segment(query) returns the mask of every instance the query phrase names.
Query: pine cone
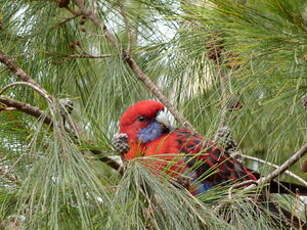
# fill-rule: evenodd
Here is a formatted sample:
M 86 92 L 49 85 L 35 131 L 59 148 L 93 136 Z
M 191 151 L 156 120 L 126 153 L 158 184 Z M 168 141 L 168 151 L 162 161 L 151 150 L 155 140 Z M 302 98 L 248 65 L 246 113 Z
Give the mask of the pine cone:
M 231 132 L 230 128 L 227 126 L 225 126 L 223 127 L 217 131 L 218 143 L 227 151 L 236 151 L 238 146 L 238 145 L 234 139 Z
M 71 114 L 72 111 L 74 107 L 74 105 L 73 101 L 68 98 L 61 98 L 63 99 L 59 99 L 59 103 L 64 107 L 65 111 L 63 111 L 65 115 L 66 112 L 70 114 Z
M 112 139 L 112 143 L 116 150 L 121 153 L 121 154 L 126 153 L 129 151 L 128 139 L 128 135 L 125 133 L 115 133 Z

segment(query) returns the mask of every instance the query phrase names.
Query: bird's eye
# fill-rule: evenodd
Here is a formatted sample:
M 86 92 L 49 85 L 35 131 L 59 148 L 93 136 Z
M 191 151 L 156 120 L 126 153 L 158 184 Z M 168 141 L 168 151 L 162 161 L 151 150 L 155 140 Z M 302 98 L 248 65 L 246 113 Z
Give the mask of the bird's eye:
M 137 119 L 138 121 L 143 122 L 147 120 L 146 117 L 142 116 L 139 116 Z

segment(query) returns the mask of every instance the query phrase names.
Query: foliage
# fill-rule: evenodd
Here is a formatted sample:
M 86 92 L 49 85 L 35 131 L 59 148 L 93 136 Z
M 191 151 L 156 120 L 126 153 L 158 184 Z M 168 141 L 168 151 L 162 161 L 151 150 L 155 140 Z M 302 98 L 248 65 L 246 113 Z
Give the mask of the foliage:
M 58 1 L 30 0 L 15 1 L 0 0 L 0 50 L 12 57 L 14 61 L 49 93 L 58 99 L 67 97 L 74 101 L 74 109 L 69 119 L 74 121 L 77 138 L 66 130 L 58 106 L 49 103 L 29 87 L 16 86 L 5 92 L 5 96 L 38 107 L 53 119 L 53 127 L 43 124 L 43 120 L 34 118 L 19 111 L 1 111 L 3 106 L 0 102 L 0 168 L 10 168 L 7 172 L 0 171 L 0 228 L 7 229 L 224 229 L 281 229 L 283 226 L 272 224 L 264 213 L 256 217 L 254 205 L 244 201 L 243 196 L 226 202 L 229 206 L 226 215 L 236 216 L 231 223 L 220 217 L 213 210 L 228 194 L 228 190 L 214 190 L 197 198 L 193 197 L 169 183 L 167 176 L 158 177 L 140 165 L 138 161 L 129 163 L 123 176 L 100 161 L 99 158 L 116 154 L 109 140 L 117 131 L 117 122 L 120 115 L 127 107 L 136 101 L 155 97 L 135 76 L 123 59 L 121 51 L 113 47 L 98 28 L 86 17 L 71 14 L 79 10 L 72 0 L 67 4 L 72 11 L 59 7 Z M 307 140 L 306 110 L 301 103 L 301 97 L 306 94 L 307 80 L 306 50 L 307 6 L 304 0 L 214 0 L 202 1 L 122 0 L 92 0 L 85 3 L 115 36 L 121 47 L 130 51 L 143 71 L 161 87 L 162 91 L 170 100 L 188 119 L 198 131 L 209 138 L 213 138 L 220 124 L 230 126 L 243 152 L 279 164 L 284 161 Z M 19 80 L 5 65 L 0 64 L 0 88 Z M 227 111 L 227 102 L 235 94 L 243 105 L 241 110 Z M 294 198 L 277 197 L 281 203 L 293 208 Z M 290 169 L 302 177 L 306 176 L 300 169 L 300 163 Z M 102 150 L 102 155 L 94 156 L 89 152 L 90 147 Z M 271 170 L 263 166 L 256 168 L 266 174 Z M 254 162 L 244 162 L 250 166 L 255 167 Z M 16 175 L 18 179 L 9 175 Z

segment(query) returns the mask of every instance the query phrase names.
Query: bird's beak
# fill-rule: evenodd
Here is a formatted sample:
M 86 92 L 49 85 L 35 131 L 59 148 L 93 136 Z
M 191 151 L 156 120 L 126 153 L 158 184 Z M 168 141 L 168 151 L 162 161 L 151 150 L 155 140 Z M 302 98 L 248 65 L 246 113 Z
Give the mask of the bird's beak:
M 159 112 L 156 117 L 155 120 L 164 126 L 166 129 L 171 130 L 172 130 L 172 126 L 169 118 L 168 112 L 165 110 L 163 110 Z

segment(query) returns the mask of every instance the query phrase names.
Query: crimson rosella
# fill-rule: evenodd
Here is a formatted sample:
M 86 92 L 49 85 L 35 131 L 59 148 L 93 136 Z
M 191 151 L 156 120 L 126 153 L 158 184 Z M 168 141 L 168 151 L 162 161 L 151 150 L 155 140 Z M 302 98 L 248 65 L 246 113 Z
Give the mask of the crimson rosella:
M 261 175 L 243 166 L 242 163 L 231 157 L 229 153 L 216 145 L 199 134 L 187 129 L 180 128 L 172 129 L 161 118 L 161 114 L 164 109 L 164 105 L 154 100 L 146 100 L 138 102 L 127 109 L 120 118 L 120 133 L 126 133 L 129 150 L 122 155 L 124 160 L 130 160 L 141 156 L 146 157 L 152 157 L 149 164 L 143 163 L 147 166 L 156 171 L 166 170 L 172 177 L 178 178 L 182 175 L 191 179 L 189 185 L 194 185 L 189 188 L 193 194 L 198 194 L 218 185 L 248 181 L 252 182 L 257 180 Z M 276 181 L 272 181 L 269 187 L 270 192 L 283 193 L 296 192 L 307 195 L 307 188 L 303 186 L 285 182 Z

